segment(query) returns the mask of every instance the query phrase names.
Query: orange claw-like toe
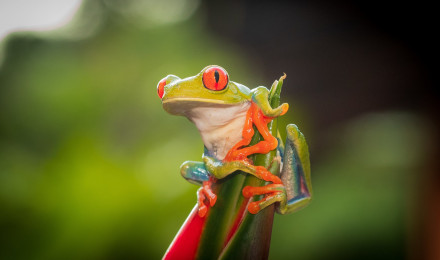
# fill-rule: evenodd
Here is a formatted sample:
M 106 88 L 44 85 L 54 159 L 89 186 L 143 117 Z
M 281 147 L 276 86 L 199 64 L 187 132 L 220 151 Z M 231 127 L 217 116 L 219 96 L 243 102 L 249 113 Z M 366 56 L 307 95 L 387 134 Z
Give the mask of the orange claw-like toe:
M 282 116 L 282 115 L 286 114 L 289 108 L 289 107 L 288 103 L 286 103 L 282 105 L 282 111 L 280 115 Z
M 253 187 L 249 186 L 245 186 L 242 190 L 242 195 L 246 198 L 252 198 L 250 197 L 254 196 L 253 189 Z
M 214 193 L 212 197 L 208 197 L 208 199 L 210 203 L 210 205 L 211 207 L 215 205 L 217 198 L 217 197 Z
M 198 213 L 199 217 L 203 217 L 202 218 L 206 215 L 207 211 L 207 207 L 203 204 L 201 205 L 199 205 Z
M 272 182 L 275 184 L 281 184 L 282 182 L 280 178 L 278 176 L 274 175 L 265 168 L 266 167 L 260 166 L 256 166 L 256 176 L 257 176 L 263 180 Z
M 280 178 L 279 177 L 272 174 L 271 173 L 270 181 L 274 183 L 275 184 L 282 184 L 282 182 Z
M 252 214 L 256 214 L 260 211 L 260 207 L 258 203 L 259 202 L 253 202 L 249 203 L 248 207 L 248 211 Z
M 212 180 L 207 181 L 203 182 L 203 185 L 202 190 L 205 196 L 208 198 L 210 206 L 214 206 L 216 202 L 217 198 L 217 197 L 213 191 L 212 190 L 211 186 L 214 181 Z
M 198 214 L 200 217 L 204 217 L 205 216 L 207 212 L 207 208 L 205 204 L 204 203 L 205 198 L 206 198 L 203 191 L 203 187 L 197 191 L 198 199 Z
M 277 189 L 283 186 L 282 184 L 269 184 L 265 186 L 255 186 L 257 187 L 250 186 L 246 186 L 242 189 L 242 193 L 245 198 L 249 198 L 254 196 L 256 195 L 260 195 L 272 193 L 276 193 L 281 192 Z

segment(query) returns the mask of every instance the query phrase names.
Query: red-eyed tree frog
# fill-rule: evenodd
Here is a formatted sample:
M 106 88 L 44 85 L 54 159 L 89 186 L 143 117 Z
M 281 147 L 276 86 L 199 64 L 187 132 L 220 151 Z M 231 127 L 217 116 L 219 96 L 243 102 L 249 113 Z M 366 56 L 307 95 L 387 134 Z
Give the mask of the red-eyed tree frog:
M 157 90 L 165 110 L 171 114 L 185 116 L 196 125 L 201 135 L 205 147 L 202 162 L 188 161 L 184 162 L 180 168 L 182 176 L 190 182 L 202 186 L 198 191 L 198 213 L 201 218 L 206 214 L 208 204 L 214 207 L 217 197 L 211 187 L 214 182 L 240 170 L 272 183 L 261 187 L 245 186 L 241 193 L 247 198 L 264 194 L 264 199 L 249 203 L 248 211 L 254 215 L 264 208 L 275 203 L 277 212 L 283 214 L 293 212 L 305 206 L 310 202 L 312 192 L 311 187 L 310 166 L 308 148 L 304 137 L 295 124 L 287 125 L 287 138 L 285 148 L 279 137 L 272 136 L 268 129 L 267 124 L 274 118 L 286 113 L 289 106 L 285 103 L 273 109 L 268 102 L 269 90 L 262 86 L 251 90 L 243 85 L 229 80 L 228 73 L 220 66 L 208 66 L 195 76 L 182 79 L 173 75 L 168 75 L 158 83 Z M 255 166 L 247 156 L 257 153 L 267 153 L 273 149 L 278 149 L 278 154 L 273 163 L 277 163 L 282 168 L 280 178 L 274 175 L 262 166 Z M 254 134 L 254 124 L 264 140 L 254 145 L 248 146 Z

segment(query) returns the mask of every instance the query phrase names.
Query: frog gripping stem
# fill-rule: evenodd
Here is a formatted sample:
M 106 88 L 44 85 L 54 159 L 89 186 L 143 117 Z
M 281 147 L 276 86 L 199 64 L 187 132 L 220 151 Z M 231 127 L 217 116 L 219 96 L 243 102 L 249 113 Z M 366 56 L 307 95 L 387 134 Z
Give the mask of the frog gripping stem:
M 202 186 L 197 192 L 198 201 L 198 205 L 199 209 L 198 210 L 198 216 L 203 217 L 206 215 L 208 207 L 205 205 L 205 201 L 208 200 L 209 204 L 211 207 L 215 205 L 217 198 L 217 197 L 212 190 L 211 186 L 214 181 L 210 180 L 208 181 L 204 181 Z
M 310 175 L 307 146 L 303 137 L 299 131 L 288 129 L 289 139 L 285 149 L 278 132 L 276 118 L 285 114 L 289 108 L 288 103 L 280 104 L 280 93 L 285 75 L 274 82 L 270 90 L 262 86 L 251 90 L 245 86 L 230 80 L 227 72 L 218 65 L 206 66 L 199 74 L 182 79 L 173 75 L 168 75 L 158 83 L 157 92 L 164 108 L 170 114 L 184 116 L 195 124 L 201 135 L 204 146 L 202 161 L 185 161 L 180 168 L 180 174 L 189 182 L 201 186 L 197 192 L 197 203 L 170 245 L 163 258 L 167 260 L 180 259 L 268 259 L 270 242 L 274 211 L 283 214 L 296 211 L 307 204 L 311 196 Z
M 274 203 L 283 199 L 283 191 L 285 190 L 283 184 L 269 184 L 265 186 L 257 187 L 247 186 L 243 188 L 242 193 L 245 198 L 250 198 L 257 195 L 266 195 L 263 199 L 249 203 L 248 208 L 249 212 L 253 214 L 257 214 L 260 210 Z
M 224 160 L 224 161 L 247 160 L 248 156 L 258 153 L 265 154 L 277 148 L 278 144 L 278 140 L 272 135 L 267 126 L 268 123 L 275 118 L 266 116 L 265 116 L 260 108 L 253 101 L 247 115 L 245 125 L 242 132 L 243 139 L 234 146 L 228 153 Z M 262 166 L 252 166 L 254 171 L 252 174 L 258 178 L 272 183 L 276 185 L 281 185 L 282 183 L 281 179 L 277 176 L 272 174 L 269 170 Z M 267 195 L 263 200 L 256 202 L 251 202 L 248 207 L 249 212 L 256 215 L 261 209 L 275 202 L 278 196 L 272 195 Z M 282 191 L 271 190 L 272 186 L 270 186 L 266 189 L 261 189 L 267 187 L 251 187 L 247 186 L 243 191 L 244 197 L 249 198 L 258 195 L 269 193 L 278 193 Z M 254 131 L 252 126 L 254 124 L 263 138 L 263 140 L 252 146 L 242 148 L 242 146 L 249 144 Z M 288 105 L 282 106 L 281 115 L 285 114 L 288 109 Z M 252 132 L 252 136 L 248 134 Z M 263 190 L 265 191 L 259 194 Z

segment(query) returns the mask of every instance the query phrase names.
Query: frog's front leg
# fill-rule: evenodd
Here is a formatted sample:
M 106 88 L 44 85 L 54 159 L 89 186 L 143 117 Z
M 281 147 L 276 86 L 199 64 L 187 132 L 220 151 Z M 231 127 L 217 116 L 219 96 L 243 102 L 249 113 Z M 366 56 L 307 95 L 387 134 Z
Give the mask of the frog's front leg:
M 204 217 L 208 209 L 205 203 L 205 199 L 208 199 L 210 206 L 214 206 L 217 198 L 216 194 L 212 190 L 212 184 L 216 181 L 209 173 L 206 169 L 204 163 L 202 162 L 187 161 L 182 164 L 180 168 L 182 176 L 189 182 L 195 184 L 202 186 L 202 187 L 198 189 L 197 193 L 198 203 L 198 213 L 200 217 Z
M 269 118 L 273 118 L 284 115 L 287 111 L 288 111 L 289 107 L 288 103 L 284 103 L 279 106 L 273 109 L 268 100 L 269 100 L 269 90 L 266 88 L 261 86 L 254 89 L 253 88 L 252 100 L 260 109 L 264 116 Z
M 243 139 L 234 146 L 228 153 L 225 158 L 225 161 L 242 160 L 246 158 L 247 156 L 258 153 L 264 154 L 277 148 L 278 142 L 276 138 L 272 135 L 267 126 L 268 123 L 276 117 L 283 115 L 287 112 L 289 106 L 286 102 L 276 108 L 272 108 L 268 100 L 269 94 L 269 90 L 264 87 L 259 87 L 254 90 L 252 96 L 252 102 L 246 117 L 245 124 L 243 130 Z M 255 125 L 264 140 L 263 140 L 252 146 L 240 148 L 249 144 L 253 134 L 252 124 Z
M 310 164 L 308 148 L 304 137 L 295 124 L 287 125 L 287 137 L 284 158 L 283 168 L 281 174 L 282 184 L 271 184 L 260 187 L 256 187 L 246 186 L 243 190 L 243 196 L 249 198 L 256 195 L 266 195 L 262 200 L 249 203 L 248 209 L 251 213 L 256 214 L 262 209 L 274 203 L 279 202 L 276 208 L 277 212 L 281 214 L 287 214 L 299 210 L 308 204 L 311 200 L 312 192 L 310 170 Z

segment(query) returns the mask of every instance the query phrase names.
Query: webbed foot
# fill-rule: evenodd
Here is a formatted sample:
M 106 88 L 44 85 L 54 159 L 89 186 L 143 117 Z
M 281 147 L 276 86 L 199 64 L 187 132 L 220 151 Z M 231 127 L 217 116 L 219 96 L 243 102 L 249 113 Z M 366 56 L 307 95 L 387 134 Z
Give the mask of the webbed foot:
M 263 209 L 272 204 L 276 202 L 280 202 L 286 199 L 286 193 L 285 188 L 283 184 L 269 184 L 265 186 L 257 187 L 247 186 L 243 188 L 242 193 L 245 198 L 250 198 L 257 195 L 265 195 L 264 198 L 258 201 L 250 202 L 248 206 L 248 211 L 252 214 L 256 214 Z
M 206 215 L 208 208 L 206 204 L 205 205 L 205 200 L 207 199 L 211 207 L 215 205 L 217 198 L 215 194 L 212 190 L 212 184 L 216 181 L 213 179 L 208 180 L 210 181 L 204 181 L 202 186 L 197 192 L 198 201 L 198 205 L 199 209 L 198 210 L 198 214 L 200 217 L 204 217 Z

